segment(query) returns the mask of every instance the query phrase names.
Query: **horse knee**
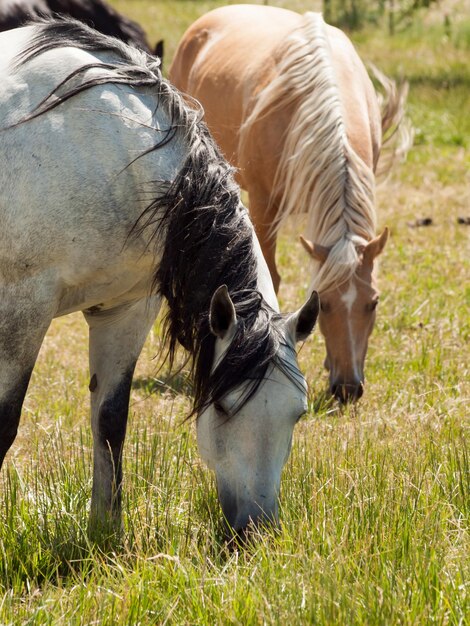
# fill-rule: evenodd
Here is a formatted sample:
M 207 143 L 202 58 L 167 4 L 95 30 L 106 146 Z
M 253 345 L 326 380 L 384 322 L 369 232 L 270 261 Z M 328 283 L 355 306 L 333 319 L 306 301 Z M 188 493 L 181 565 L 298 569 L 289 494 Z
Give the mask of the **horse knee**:
M 97 412 L 97 425 L 96 434 L 100 444 L 110 448 L 113 451 L 119 451 L 122 446 L 125 436 L 127 423 L 131 384 L 133 375 L 133 366 L 123 377 L 114 391 L 105 397 L 101 403 Z

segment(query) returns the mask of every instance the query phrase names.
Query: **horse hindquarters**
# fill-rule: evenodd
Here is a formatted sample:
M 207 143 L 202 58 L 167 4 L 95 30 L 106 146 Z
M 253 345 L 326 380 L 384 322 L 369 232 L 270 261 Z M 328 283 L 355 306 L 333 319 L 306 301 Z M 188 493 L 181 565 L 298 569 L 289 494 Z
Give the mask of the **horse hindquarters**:
M 135 366 L 148 333 L 158 313 L 161 300 L 155 297 L 121 305 L 112 309 L 97 311 L 93 309 L 85 311 L 85 317 L 89 325 L 89 352 L 90 370 L 91 414 L 94 448 L 93 486 L 89 528 L 91 536 L 102 537 L 121 529 L 122 455 L 127 423 L 131 385 Z
M 7 285 L 0 285 L 0 468 L 8 451 L 16 437 L 23 402 L 35 362 L 44 337 L 56 310 L 56 301 L 53 288 L 48 287 L 48 281 L 43 276 L 23 280 L 21 283 L 15 283 L 9 276 Z M 5 277 L 0 266 L 0 276 Z

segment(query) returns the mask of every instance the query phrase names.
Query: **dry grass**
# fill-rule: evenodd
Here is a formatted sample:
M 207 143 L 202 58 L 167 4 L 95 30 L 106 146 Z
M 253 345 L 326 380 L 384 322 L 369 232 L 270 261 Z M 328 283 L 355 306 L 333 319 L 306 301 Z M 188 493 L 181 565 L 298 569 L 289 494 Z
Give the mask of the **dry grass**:
M 320 399 L 327 380 L 322 368 L 323 344 L 318 331 L 301 349 L 300 362 L 311 387 L 311 411 L 296 429 L 294 447 L 282 479 L 282 533 L 263 536 L 252 550 L 228 555 L 218 536 L 220 517 L 212 478 L 198 458 L 193 425 L 182 420 L 189 405 L 187 383 L 180 377 L 170 381 L 166 369 L 160 370 L 158 325 L 147 341 L 136 371 L 125 455 L 125 541 L 105 555 L 87 542 L 85 530 L 91 478 L 91 442 L 88 424 L 87 329 L 79 314 L 54 321 L 44 343 L 24 407 L 20 433 L 0 477 L 0 624 L 135 624 L 139 623 L 212 624 L 314 623 L 325 624 L 467 624 L 469 612 L 469 479 L 468 430 L 470 341 L 469 227 L 457 225 L 457 217 L 470 215 L 469 94 L 466 90 L 467 70 L 460 70 L 461 50 L 446 43 L 447 60 L 438 57 L 434 40 L 420 43 L 436 61 L 430 71 L 408 52 L 401 70 L 414 79 L 410 112 L 418 132 L 418 146 L 378 191 L 379 222 L 390 226 L 393 234 L 382 258 L 380 271 L 381 305 L 366 365 L 367 389 L 359 405 L 342 411 Z M 113 3 L 141 20 L 155 39 L 164 33 L 170 52 L 186 24 L 209 6 L 202 2 L 154 2 L 117 0 Z M 283 279 L 281 301 L 284 311 L 299 307 L 308 283 L 308 265 L 297 239 L 301 224 L 290 223 L 282 234 L 279 256 Z M 387 44 L 375 33 L 358 37 L 362 53 L 383 67 L 392 63 L 406 46 L 405 34 Z M 454 90 L 433 80 L 439 69 L 458 81 Z M 431 217 L 434 225 L 421 229 L 408 226 L 418 217 Z

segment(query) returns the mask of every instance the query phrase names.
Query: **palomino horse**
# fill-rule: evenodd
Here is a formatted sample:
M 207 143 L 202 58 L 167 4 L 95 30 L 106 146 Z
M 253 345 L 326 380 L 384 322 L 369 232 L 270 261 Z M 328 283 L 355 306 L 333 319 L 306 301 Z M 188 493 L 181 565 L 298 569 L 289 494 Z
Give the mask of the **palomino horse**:
M 24 395 L 45 333 L 53 318 L 81 309 L 89 325 L 91 413 L 94 444 L 94 464 L 90 530 L 115 529 L 120 527 L 122 459 L 132 376 L 137 358 L 164 298 L 168 305 L 167 323 L 170 357 L 179 341 L 193 357 L 194 403 L 200 451 L 217 476 L 219 499 L 227 521 L 235 531 L 260 520 L 276 518 L 281 469 L 289 453 L 295 423 L 306 408 L 306 385 L 297 365 L 294 343 L 311 332 L 319 309 L 316 293 L 298 312 L 286 317 L 280 316 L 271 278 L 230 168 L 216 148 L 199 113 L 186 106 L 177 91 L 161 77 L 157 60 L 112 38 L 108 38 L 78 22 L 52 21 L 0 34 L 0 135 L 0 463 L 15 439 Z
M 319 291 L 321 303 L 320 327 L 325 338 L 331 391 L 340 401 L 359 398 L 363 392 L 365 358 L 369 336 L 374 324 L 378 299 L 374 260 L 384 247 L 388 236 L 387 229 L 377 238 L 374 199 L 374 174 L 381 146 L 381 116 L 377 96 L 365 69 L 348 38 L 340 31 L 324 23 L 321 14 L 310 13 L 300 15 L 288 10 L 265 6 L 235 5 L 214 10 L 196 21 L 183 36 L 170 71 L 170 79 L 176 86 L 202 103 L 209 128 L 225 155 L 238 169 L 238 181 L 248 191 L 250 212 L 277 291 L 280 280 L 275 261 L 276 236 L 283 219 L 294 213 L 308 214 L 307 237 L 301 239 L 314 264 L 311 288 Z M 400 117 L 404 95 L 390 90 L 383 126 L 387 128 Z

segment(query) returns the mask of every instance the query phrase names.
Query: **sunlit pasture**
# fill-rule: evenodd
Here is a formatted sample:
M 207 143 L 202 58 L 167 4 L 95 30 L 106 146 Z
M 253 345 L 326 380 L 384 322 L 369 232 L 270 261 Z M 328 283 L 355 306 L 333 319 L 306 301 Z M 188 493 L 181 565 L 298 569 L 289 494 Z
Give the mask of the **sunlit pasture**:
M 381 299 L 367 357 L 365 394 L 358 404 L 344 409 L 327 400 L 323 342 L 318 328 L 300 349 L 299 361 L 309 383 L 309 412 L 295 428 L 293 449 L 281 481 L 281 529 L 262 533 L 249 548 L 229 552 L 222 539 L 221 517 L 213 478 L 198 457 L 194 423 L 185 419 L 190 403 L 191 384 L 184 367 L 173 378 L 163 362 L 159 323 L 154 326 L 139 361 L 133 386 L 124 467 L 124 538 L 104 549 L 89 542 L 86 531 L 91 485 L 92 444 L 88 413 L 88 381 L 87 327 L 79 313 L 55 320 L 44 342 L 24 405 L 20 432 L 0 474 L 0 624 L 365 624 L 467 624 L 469 619 L 470 540 L 469 535 L 470 489 L 469 435 L 470 375 L 470 226 L 458 222 L 470 216 L 470 20 L 454 20 L 450 35 L 436 11 L 428 22 L 420 18 L 391 38 L 382 26 L 371 26 L 351 35 L 363 59 L 373 62 L 390 76 L 410 83 L 408 115 L 414 128 L 415 144 L 404 163 L 397 163 L 390 177 L 377 188 L 378 226 L 390 226 L 392 236 L 381 258 L 379 280 Z M 164 66 L 167 70 L 181 33 L 195 19 L 221 2 L 190 0 L 113 0 L 112 5 L 144 25 L 150 40 L 165 39 Z M 280 300 L 283 311 L 295 310 L 304 300 L 309 280 L 308 260 L 297 239 L 303 223 L 292 221 L 283 230 L 278 254 L 282 277 Z M 303 0 L 276 3 L 302 11 L 313 6 Z M 432 218 L 431 226 L 416 227 L 420 218 Z

